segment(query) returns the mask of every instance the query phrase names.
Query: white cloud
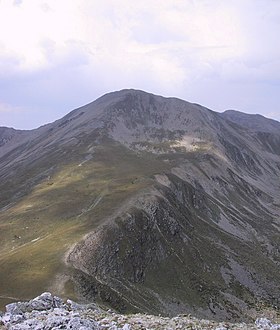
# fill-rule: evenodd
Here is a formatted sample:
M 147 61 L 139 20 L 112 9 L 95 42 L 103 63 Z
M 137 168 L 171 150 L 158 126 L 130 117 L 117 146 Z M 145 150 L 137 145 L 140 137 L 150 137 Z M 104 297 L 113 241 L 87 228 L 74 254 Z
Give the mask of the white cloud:
M 73 107 L 81 105 L 110 90 L 132 87 L 166 95 L 173 95 L 203 103 L 215 109 L 231 107 L 240 96 L 233 93 L 241 93 L 244 85 L 251 84 L 245 104 L 249 109 L 254 103 L 254 93 L 261 92 L 256 84 L 266 83 L 266 87 L 280 82 L 280 47 L 278 41 L 280 14 L 280 2 L 272 0 L 164 0 L 146 0 L 132 2 L 127 0 L 109 0 L 102 2 L 95 0 L 59 0 L 25 0 L 13 2 L 8 0 L 1 0 L 0 5 L 0 84 L 1 90 L 0 101 L 11 104 L 22 102 L 25 107 L 47 108 L 57 112 L 57 118 Z M 266 95 L 262 93 L 258 97 L 265 99 Z M 235 89 L 235 84 L 241 87 Z
M 22 3 L 20 8 L 14 8 L 8 0 L 1 3 L 0 20 L 0 39 L 9 52 L 19 55 L 22 59 L 22 68 L 36 69 L 49 64 L 49 58 L 40 46 L 44 40 L 49 40 L 56 52 L 67 52 L 66 44 L 71 40 L 75 40 L 86 46 L 82 50 L 93 55 L 93 61 L 103 60 L 107 58 L 109 62 L 128 60 L 128 65 L 135 58 L 149 51 L 148 44 L 157 50 L 151 54 L 161 61 L 165 59 L 167 51 L 174 54 L 173 47 L 183 54 L 187 52 L 187 56 L 199 54 L 199 58 L 205 58 L 218 61 L 225 57 L 240 55 L 241 50 L 235 46 L 240 44 L 241 33 L 237 26 L 235 14 L 230 7 L 223 5 L 211 6 L 193 5 L 191 1 L 186 1 L 186 7 L 180 8 L 181 1 L 167 1 L 163 3 L 158 1 L 143 1 L 133 5 L 128 1 L 107 1 L 101 5 L 99 1 L 44 1 L 30 0 Z
M 11 105 L 2 103 L 0 103 L 0 113 L 17 113 L 19 109 L 16 107 L 11 107 Z

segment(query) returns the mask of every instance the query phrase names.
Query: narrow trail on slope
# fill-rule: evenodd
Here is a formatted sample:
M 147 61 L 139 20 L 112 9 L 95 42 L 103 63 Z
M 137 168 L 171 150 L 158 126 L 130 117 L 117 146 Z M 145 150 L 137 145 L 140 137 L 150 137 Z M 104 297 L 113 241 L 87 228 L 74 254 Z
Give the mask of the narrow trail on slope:
M 10 299 L 11 300 L 18 301 L 21 299 L 14 297 L 2 295 L 0 295 L 0 299 Z
M 31 245 L 46 239 L 46 238 L 50 236 L 50 234 L 48 234 L 42 237 L 39 237 L 32 240 L 17 247 L 10 250 L 2 254 L 1 252 L 0 260 L 4 259 L 8 256 L 10 256 L 16 253 L 21 249 L 29 245 Z
M 112 181 L 108 182 L 106 188 L 102 191 L 101 192 L 87 208 L 87 209 L 82 210 L 82 211 L 77 217 L 77 218 L 81 218 L 80 217 L 94 209 L 101 201 L 108 192 L 109 190 L 109 186 L 111 182 Z

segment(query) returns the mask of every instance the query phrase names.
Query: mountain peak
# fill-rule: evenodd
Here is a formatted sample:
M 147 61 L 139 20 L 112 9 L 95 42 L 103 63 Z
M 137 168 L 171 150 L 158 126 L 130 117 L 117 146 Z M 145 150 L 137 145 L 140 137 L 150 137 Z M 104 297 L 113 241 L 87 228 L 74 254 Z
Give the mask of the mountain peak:
M 120 311 L 172 315 L 191 313 L 196 316 L 220 319 L 247 319 L 252 306 L 278 305 L 280 273 L 279 275 L 280 151 L 279 124 L 261 117 L 232 112 L 220 114 L 198 105 L 174 98 L 167 98 L 136 90 L 123 90 L 107 94 L 87 105 L 77 109 L 55 122 L 28 132 L 0 128 L 0 136 L 13 137 L 0 148 L 0 208 L 1 212 L 0 251 L 1 256 L 0 297 L 17 297 L 28 300 L 36 293 L 51 289 L 56 294 L 78 296 L 89 301 L 100 300 L 104 304 Z M 254 128 L 246 128 L 247 120 Z M 268 132 L 260 131 L 261 124 Z

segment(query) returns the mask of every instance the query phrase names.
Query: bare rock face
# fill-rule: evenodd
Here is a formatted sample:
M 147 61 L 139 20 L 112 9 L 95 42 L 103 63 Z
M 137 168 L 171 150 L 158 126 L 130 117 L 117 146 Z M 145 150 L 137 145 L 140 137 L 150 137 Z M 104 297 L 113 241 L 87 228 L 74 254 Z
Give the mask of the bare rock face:
M 3 297 L 13 297 L 19 294 L 29 298 L 39 289 L 51 287 L 65 293 L 74 284 L 74 292 L 87 301 L 97 301 L 122 312 L 145 312 L 173 316 L 179 313 L 190 313 L 219 320 L 248 319 L 250 311 L 260 305 L 279 306 L 280 220 L 280 123 L 261 117 L 229 112 L 219 114 L 206 108 L 174 98 L 167 98 L 133 90 L 125 90 L 105 95 L 87 106 L 74 110 L 62 119 L 32 131 L 23 132 L 0 129 L 0 171 L 1 243 L 0 248 L 1 256 L 0 291 Z M 31 288 L 26 294 L 22 287 Z

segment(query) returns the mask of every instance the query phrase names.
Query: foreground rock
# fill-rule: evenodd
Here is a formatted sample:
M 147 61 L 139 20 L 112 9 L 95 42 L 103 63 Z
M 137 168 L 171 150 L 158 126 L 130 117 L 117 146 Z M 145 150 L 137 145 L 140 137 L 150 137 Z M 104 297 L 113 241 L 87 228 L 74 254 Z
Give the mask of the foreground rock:
M 171 318 L 143 314 L 123 315 L 115 313 L 110 310 L 104 311 L 94 304 L 85 305 L 81 305 L 69 300 L 65 303 L 59 298 L 47 292 L 28 302 L 19 302 L 10 304 L 6 306 L 6 312 L 0 316 L 0 330 L 26 330 L 30 329 L 39 330 L 63 329 L 98 330 L 104 329 L 113 330 L 154 329 L 194 329 L 198 330 L 203 329 L 223 330 L 232 329 L 240 329 L 249 330 L 253 329 L 274 330 L 280 329 L 280 324 L 275 324 L 266 318 L 258 318 L 254 324 L 218 322 L 207 320 L 200 320 L 189 315 L 181 315 Z
M 97 322 L 82 317 L 79 312 L 83 309 L 83 307 L 69 301 L 65 304 L 60 298 L 51 295 L 51 293 L 46 292 L 28 302 L 22 302 L 12 303 L 6 306 L 6 312 L 0 319 L 0 321 L 5 329 L 17 330 L 34 329 L 38 330 L 43 329 L 47 330 L 48 329 L 100 329 L 100 328 Z

